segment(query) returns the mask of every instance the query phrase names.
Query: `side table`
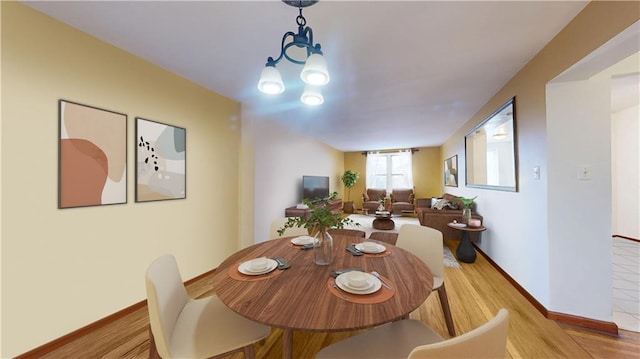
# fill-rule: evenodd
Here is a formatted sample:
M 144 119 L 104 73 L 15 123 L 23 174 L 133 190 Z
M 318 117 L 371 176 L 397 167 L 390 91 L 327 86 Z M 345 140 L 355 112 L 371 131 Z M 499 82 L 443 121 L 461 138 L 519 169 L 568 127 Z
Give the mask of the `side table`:
M 392 217 L 376 217 L 373 221 L 371 226 L 375 229 L 384 230 L 393 230 L 395 227 L 395 222 L 390 218 Z
M 466 226 L 462 227 L 457 223 L 448 223 L 447 225 L 452 228 L 462 231 L 462 238 L 456 249 L 456 255 L 459 260 L 466 263 L 471 263 L 475 262 L 476 258 L 476 252 L 473 246 L 469 237 L 469 232 L 481 232 L 486 230 L 487 228 L 483 226 L 477 227 L 470 227 Z

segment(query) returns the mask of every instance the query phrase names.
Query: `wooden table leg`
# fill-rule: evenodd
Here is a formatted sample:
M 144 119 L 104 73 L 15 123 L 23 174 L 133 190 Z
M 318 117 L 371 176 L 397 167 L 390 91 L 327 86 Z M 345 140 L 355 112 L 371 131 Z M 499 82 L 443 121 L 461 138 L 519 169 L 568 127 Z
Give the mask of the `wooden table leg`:
M 293 330 L 291 329 L 284 329 L 283 332 L 283 359 L 292 359 L 293 347 Z

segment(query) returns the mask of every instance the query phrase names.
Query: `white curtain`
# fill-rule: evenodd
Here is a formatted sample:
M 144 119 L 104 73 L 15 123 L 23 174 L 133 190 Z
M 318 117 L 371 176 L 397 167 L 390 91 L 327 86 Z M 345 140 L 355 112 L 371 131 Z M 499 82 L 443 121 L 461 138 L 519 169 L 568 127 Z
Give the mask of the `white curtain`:
M 395 156 L 395 160 L 399 160 L 397 164 L 393 163 L 399 167 L 393 169 L 395 174 L 397 170 L 401 175 L 401 179 L 398 184 L 395 180 L 392 187 L 397 188 L 413 188 L 414 186 L 413 182 L 412 165 L 412 152 L 407 150 L 408 151 L 400 151 L 399 155 Z
M 366 162 L 366 188 L 376 188 L 376 173 L 379 165 L 382 159 L 387 157 L 383 154 L 375 153 L 367 153 Z

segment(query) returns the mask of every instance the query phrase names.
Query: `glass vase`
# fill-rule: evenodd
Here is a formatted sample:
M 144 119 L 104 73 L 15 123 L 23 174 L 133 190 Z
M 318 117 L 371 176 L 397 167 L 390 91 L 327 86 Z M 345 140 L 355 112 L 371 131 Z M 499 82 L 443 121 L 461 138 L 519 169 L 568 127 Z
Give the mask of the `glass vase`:
M 471 219 L 471 209 L 469 208 L 463 208 L 462 213 L 462 223 L 464 224 L 468 224 L 470 219 Z
M 325 230 L 320 230 L 316 236 L 316 242 L 313 250 L 314 252 L 314 261 L 316 265 L 328 265 L 332 263 L 333 257 L 333 239 L 329 233 Z

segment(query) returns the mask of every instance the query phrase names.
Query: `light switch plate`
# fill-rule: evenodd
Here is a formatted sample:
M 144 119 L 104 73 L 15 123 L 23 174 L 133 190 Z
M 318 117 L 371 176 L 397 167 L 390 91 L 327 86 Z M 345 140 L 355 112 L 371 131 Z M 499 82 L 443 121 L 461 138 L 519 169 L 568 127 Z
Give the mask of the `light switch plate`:
M 592 166 L 590 165 L 582 165 L 577 167 L 577 178 L 580 180 L 591 180 L 592 178 Z
M 538 166 L 534 166 L 533 169 L 533 179 L 540 179 L 540 167 Z

